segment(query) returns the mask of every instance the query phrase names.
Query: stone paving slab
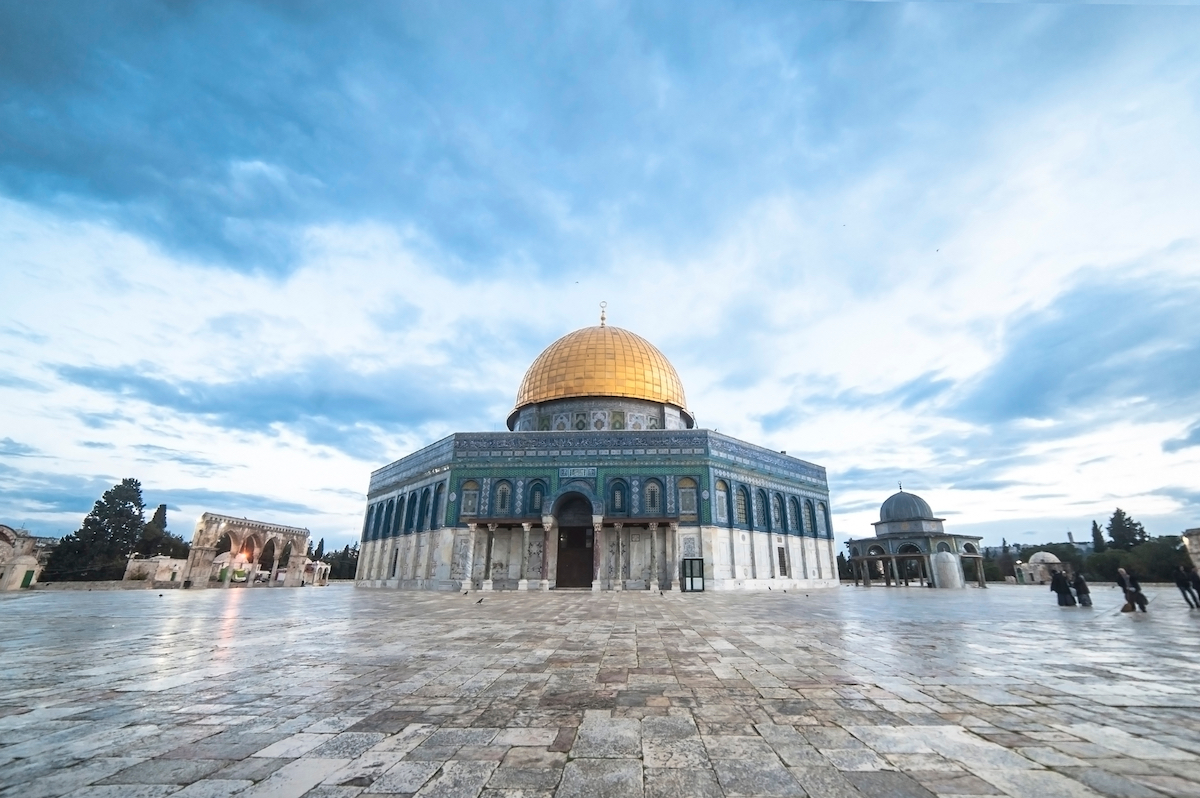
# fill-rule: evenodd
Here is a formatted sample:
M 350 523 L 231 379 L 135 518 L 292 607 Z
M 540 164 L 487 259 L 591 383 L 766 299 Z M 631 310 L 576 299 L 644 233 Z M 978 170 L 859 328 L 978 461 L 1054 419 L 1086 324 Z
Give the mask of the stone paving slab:
M 1200 614 L 1155 601 L 1150 614 L 1121 615 L 1115 591 L 1096 590 L 1096 608 L 1060 608 L 1040 590 L 1009 587 L 955 591 L 848 587 L 805 594 L 494 593 L 478 606 L 474 596 L 358 590 L 342 585 L 322 589 L 24 593 L 0 597 L 0 798 L 136 796 L 318 798 L 473 796 L 488 798 L 815 796 L 842 798 L 1034 795 L 1121 798 L 1200 795 Z

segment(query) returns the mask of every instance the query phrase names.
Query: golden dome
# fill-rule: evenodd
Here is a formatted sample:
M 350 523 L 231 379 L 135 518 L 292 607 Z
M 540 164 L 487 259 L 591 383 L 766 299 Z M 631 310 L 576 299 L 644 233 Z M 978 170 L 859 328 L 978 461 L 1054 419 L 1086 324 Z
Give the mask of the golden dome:
M 625 329 L 602 325 L 577 330 L 558 339 L 537 357 L 526 373 L 518 393 L 514 412 L 527 405 L 565 398 L 595 396 L 632 398 L 667 404 L 686 410 L 684 390 L 676 370 L 659 350 L 643 338 Z

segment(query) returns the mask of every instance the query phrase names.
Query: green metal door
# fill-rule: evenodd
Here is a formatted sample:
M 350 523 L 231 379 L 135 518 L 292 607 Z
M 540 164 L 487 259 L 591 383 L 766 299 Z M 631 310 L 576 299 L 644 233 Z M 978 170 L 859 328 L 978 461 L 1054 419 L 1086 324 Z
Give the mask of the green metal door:
M 26 572 L 21 583 L 21 588 L 28 588 L 31 584 L 35 573 L 32 569 Z

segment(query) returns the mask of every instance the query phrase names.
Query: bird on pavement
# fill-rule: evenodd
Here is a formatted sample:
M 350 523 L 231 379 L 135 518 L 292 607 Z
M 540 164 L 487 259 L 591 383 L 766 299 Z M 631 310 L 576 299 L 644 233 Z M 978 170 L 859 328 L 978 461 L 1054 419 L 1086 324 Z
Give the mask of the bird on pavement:
M 485 598 L 480 598 L 479 600 L 474 603 L 479 604 L 483 603 L 484 599 Z

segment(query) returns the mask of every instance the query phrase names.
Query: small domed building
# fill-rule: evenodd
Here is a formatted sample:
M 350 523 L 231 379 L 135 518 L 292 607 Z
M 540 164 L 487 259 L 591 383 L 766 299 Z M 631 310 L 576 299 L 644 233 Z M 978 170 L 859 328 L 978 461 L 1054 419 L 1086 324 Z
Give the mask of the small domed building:
M 371 474 L 356 583 L 361 586 L 442 590 L 549 589 L 578 588 L 605 590 L 816 588 L 838 584 L 825 468 L 696 426 L 676 369 L 654 345 L 632 332 L 607 325 L 602 314 L 600 325 L 576 330 L 555 341 L 535 359 L 522 380 L 504 433 L 456 433 Z
M 934 587 L 963 587 L 967 583 L 963 561 L 971 563 L 974 579 L 979 587 L 986 587 L 980 544 L 981 537 L 945 533 L 944 519 L 935 517 L 930 505 L 919 496 L 904 491 L 900 490 L 885 500 L 880 509 L 880 521 L 874 523 L 875 537 L 854 539 L 847 542 L 856 584 L 871 586 L 873 582 L 884 582 L 887 586 L 916 584 Z

